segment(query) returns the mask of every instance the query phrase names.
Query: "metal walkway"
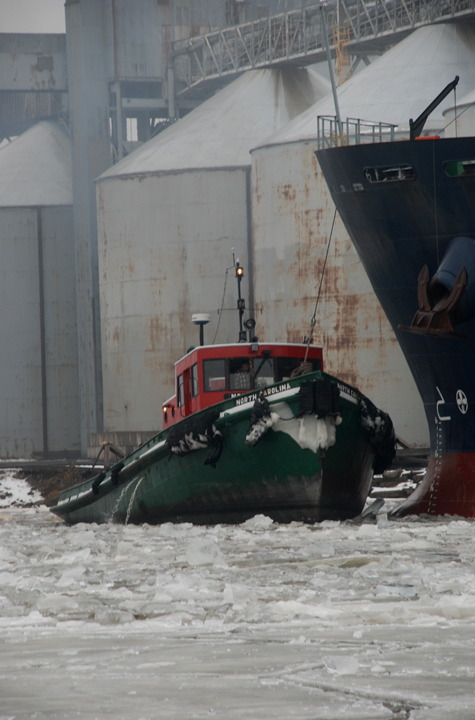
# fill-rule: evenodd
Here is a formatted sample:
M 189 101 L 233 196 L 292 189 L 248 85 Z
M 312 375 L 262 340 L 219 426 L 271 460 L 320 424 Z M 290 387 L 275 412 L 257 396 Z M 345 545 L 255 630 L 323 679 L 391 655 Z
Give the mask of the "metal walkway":
M 323 42 L 320 3 L 303 8 L 173 43 L 173 52 L 179 97 L 205 97 L 246 70 L 266 67 L 303 66 L 325 60 L 325 46 Z M 402 39 L 416 28 L 433 23 L 475 19 L 475 0 L 330 0 L 325 5 L 330 47 L 335 54 L 332 28 L 346 27 L 345 46 L 350 57 L 366 59 L 367 54 L 378 54 Z

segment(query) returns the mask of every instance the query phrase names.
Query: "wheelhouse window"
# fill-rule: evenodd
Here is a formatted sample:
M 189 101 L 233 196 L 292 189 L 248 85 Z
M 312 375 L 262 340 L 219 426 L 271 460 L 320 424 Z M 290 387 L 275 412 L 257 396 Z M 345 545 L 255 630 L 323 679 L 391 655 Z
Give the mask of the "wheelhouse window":
M 192 365 L 191 370 L 192 392 L 192 396 L 195 397 L 199 394 L 198 368 L 198 364 L 196 363 Z
M 462 177 L 471 176 L 475 175 L 475 159 L 466 159 L 468 160 L 449 161 L 443 162 L 443 167 L 446 174 L 450 177 Z
M 254 387 L 257 389 L 273 384 L 275 382 L 274 359 L 272 358 L 264 358 L 260 357 L 253 359 L 253 371 Z
M 203 370 L 204 392 L 212 392 L 226 390 L 226 364 L 225 359 L 209 359 L 203 361 Z
M 177 407 L 182 407 L 184 404 L 184 383 L 183 374 L 180 374 L 177 379 Z
M 229 359 L 229 377 L 230 381 L 229 390 L 247 390 L 251 389 L 251 380 L 250 363 L 248 358 L 240 357 L 240 358 Z
M 382 167 L 365 167 L 364 172 L 366 179 L 372 184 L 399 181 L 412 180 L 416 177 L 414 169 L 409 165 L 405 164 Z

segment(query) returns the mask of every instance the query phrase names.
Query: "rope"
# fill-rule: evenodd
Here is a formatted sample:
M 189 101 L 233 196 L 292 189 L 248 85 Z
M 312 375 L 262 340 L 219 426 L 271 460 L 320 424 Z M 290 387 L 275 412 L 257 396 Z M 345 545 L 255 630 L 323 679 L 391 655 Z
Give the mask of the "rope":
M 473 106 L 475 105 L 475 101 L 471 103 L 468 104 L 467 107 L 463 110 L 457 115 L 457 111 L 456 102 L 455 100 L 455 117 L 446 124 L 443 129 L 444 131 L 453 123 L 460 117 L 469 109 Z
M 305 355 L 304 362 L 306 362 L 314 328 L 316 323 L 316 315 L 320 296 L 322 287 L 323 279 L 326 267 L 327 260 L 333 232 L 337 211 L 335 207 L 335 210 L 330 233 L 329 238 L 327 245 L 325 257 L 318 291 L 314 312 L 312 318 L 310 322 L 310 330 L 307 342 L 307 346 Z
M 230 268 L 227 268 L 225 274 L 225 278 L 223 294 L 221 306 L 220 310 L 218 312 L 218 321 L 216 329 L 215 335 L 211 344 L 214 345 L 219 329 L 225 298 L 226 287 L 228 278 L 228 272 Z
M 457 116 L 457 102 L 456 87 L 454 87 L 454 113 L 455 119 Z M 457 125 L 455 125 L 455 134 L 457 138 L 458 136 L 458 134 Z
M 291 373 L 290 377 L 293 378 L 301 376 L 309 373 L 313 371 L 313 366 L 311 362 L 304 362 L 293 370 Z
M 438 267 L 440 263 L 439 254 L 439 246 L 438 225 L 437 202 L 437 191 L 436 178 L 435 155 L 435 141 L 432 141 L 433 167 L 433 182 L 434 204 L 434 212 L 435 232 L 436 248 L 437 262 Z

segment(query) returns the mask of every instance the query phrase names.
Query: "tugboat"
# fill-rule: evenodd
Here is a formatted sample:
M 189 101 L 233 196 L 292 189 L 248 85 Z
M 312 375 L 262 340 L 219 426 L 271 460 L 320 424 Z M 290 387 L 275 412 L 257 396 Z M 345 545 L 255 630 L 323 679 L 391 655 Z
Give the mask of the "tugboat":
M 240 293 L 242 270 L 238 260 L 235 266 L 239 291 L 240 330 L 238 343 L 223 345 L 203 345 L 203 328 L 210 317 L 201 313 L 192 317 L 200 328 L 200 346 L 189 350 L 175 365 L 175 395 L 162 405 L 163 430 L 129 455 L 95 477 L 62 492 L 51 511 L 69 523 L 85 522 L 160 523 L 168 521 L 202 524 L 240 523 L 257 514 L 265 514 L 277 522 L 339 520 L 356 517 L 362 511 L 372 483 L 373 472 L 381 472 L 390 465 L 395 454 L 395 437 L 391 420 L 356 389 L 323 371 L 322 348 L 308 342 L 299 344 L 261 342 L 254 335 L 250 339 L 242 328 L 243 302 Z M 254 330 L 255 322 L 249 317 L 246 324 L 250 332 Z
M 411 514 L 475 516 L 475 327 L 475 141 L 473 137 L 446 138 L 421 136 L 426 118 L 457 84 L 457 76 L 410 127 L 410 140 L 390 141 L 394 128 L 347 120 L 342 146 L 334 147 L 322 138 L 321 149 L 315 152 L 333 199 L 408 362 L 424 404 L 430 432 L 431 452 L 427 473 L 415 492 L 392 514 L 396 516 Z

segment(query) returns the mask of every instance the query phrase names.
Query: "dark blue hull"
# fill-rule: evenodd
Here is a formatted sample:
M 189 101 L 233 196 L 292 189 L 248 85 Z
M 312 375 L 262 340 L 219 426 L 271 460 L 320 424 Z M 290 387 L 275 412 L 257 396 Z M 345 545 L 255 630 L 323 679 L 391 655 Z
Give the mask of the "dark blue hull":
M 468 304 L 464 316 L 459 312 L 454 330 L 465 337 L 416 334 L 402 330 L 400 326 L 410 326 L 418 307 L 418 277 L 424 265 L 428 266 L 431 279 L 437 271 L 453 238 L 464 237 L 469 247 L 475 238 L 475 175 L 459 170 L 464 162 L 475 160 L 475 140 L 471 138 L 419 140 L 340 147 L 317 151 L 317 156 L 335 203 L 366 270 L 375 292 L 394 330 L 414 377 L 425 407 L 431 437 L 431 458 L 427 479 L 415 498 L 409 499 L 405 512 L 449 513 L 475 517 L 475 309 Z M 457 259 L 468 271 L 468 283 L 463 300 L 468 301 L 475 288 L 474 257 L 467 257 Z

